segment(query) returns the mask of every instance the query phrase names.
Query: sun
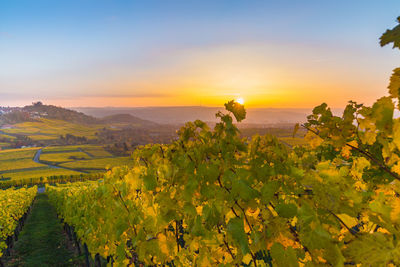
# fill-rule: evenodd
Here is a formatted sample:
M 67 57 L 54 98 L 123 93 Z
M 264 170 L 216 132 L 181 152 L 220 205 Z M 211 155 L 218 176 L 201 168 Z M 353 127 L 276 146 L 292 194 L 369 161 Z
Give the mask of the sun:
M 241 97 L 240 97 L 236 99 L 236 102 L 242 105 L 244 104 L 244 99 Z

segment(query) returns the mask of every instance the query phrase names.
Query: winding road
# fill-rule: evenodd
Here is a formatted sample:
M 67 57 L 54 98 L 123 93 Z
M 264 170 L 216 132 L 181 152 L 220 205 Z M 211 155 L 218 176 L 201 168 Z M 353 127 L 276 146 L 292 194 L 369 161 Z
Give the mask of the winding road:
M 40 158 L 41 154 L 43 150 L 43 148 L 41 148 L 37 150 L 34 156 L 33 161 L 37 163 L 46 165 L 51 168 L 62 169 L 64 169 L 78 172 L 87 174 L 88 172 L 71 168 L 60 166 L 55 165 L 48 163 L 50 162 L 45 161 L 41 161 Z

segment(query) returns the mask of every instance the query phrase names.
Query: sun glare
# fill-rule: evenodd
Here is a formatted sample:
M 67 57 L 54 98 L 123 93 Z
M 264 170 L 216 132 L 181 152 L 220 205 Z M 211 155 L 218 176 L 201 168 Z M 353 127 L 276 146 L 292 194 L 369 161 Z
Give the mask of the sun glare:
M 237 98 L 236 101 L 238 103 L 242 105 L 244 104 L 244 99 L 240 97 L 241 98 Z

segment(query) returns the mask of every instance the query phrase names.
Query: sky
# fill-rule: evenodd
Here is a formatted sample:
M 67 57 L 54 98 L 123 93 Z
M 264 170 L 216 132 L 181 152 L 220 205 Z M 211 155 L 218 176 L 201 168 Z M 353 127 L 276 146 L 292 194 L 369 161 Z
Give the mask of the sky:
M 67 107 L 91 106 L 96 107 L 106 106 L 125 107 L 148 106 L 219 106 L 232 99 L 243 98 L 247 107 L 309 108 L 325 102 L 334 107 L 342 107 L 350 100 L 371 105 L 377 98 L 387 94 L 387 85 L 392 70 L 400 65 L 400 51 L 379 46 L 379 38 L 384 31 L 396 25 L 396 19 L 400 14 L 400 0 L 325 0 L 285 0 L 281 1 L 241 0 L 181 0 L 112 1 L 98 0 L 55 0 L 48 1 L 0 0 L 0 106 L 21 106 L 36 101 Z

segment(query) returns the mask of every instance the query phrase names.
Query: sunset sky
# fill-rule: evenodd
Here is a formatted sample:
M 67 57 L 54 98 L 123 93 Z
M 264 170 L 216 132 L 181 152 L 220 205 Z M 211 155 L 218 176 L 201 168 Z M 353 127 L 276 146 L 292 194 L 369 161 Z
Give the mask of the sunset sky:
M 45 103 L 70 107 L 87 106 L 172 106 L 192 105 L 218 106 L 231 99 L 242 97 L 248 107 L 309 108 L 324 102 L 334 107 L 342 107 L 350 100 L 371 104 L 373 100 L 387 93 L 386 87 L 392 70 L 400 65 L 400 52 L 389 47 L 380 48 L 378 39 L 385 30 L 396 25 L 396 17 L 400 16 L 400 0 L 287 1 L 204 0 L 194 1 L 147 0 L 139 1 L 41 1 L 1 0 L 0 5 L 0 106 L 25 105 L 41 99 Z

